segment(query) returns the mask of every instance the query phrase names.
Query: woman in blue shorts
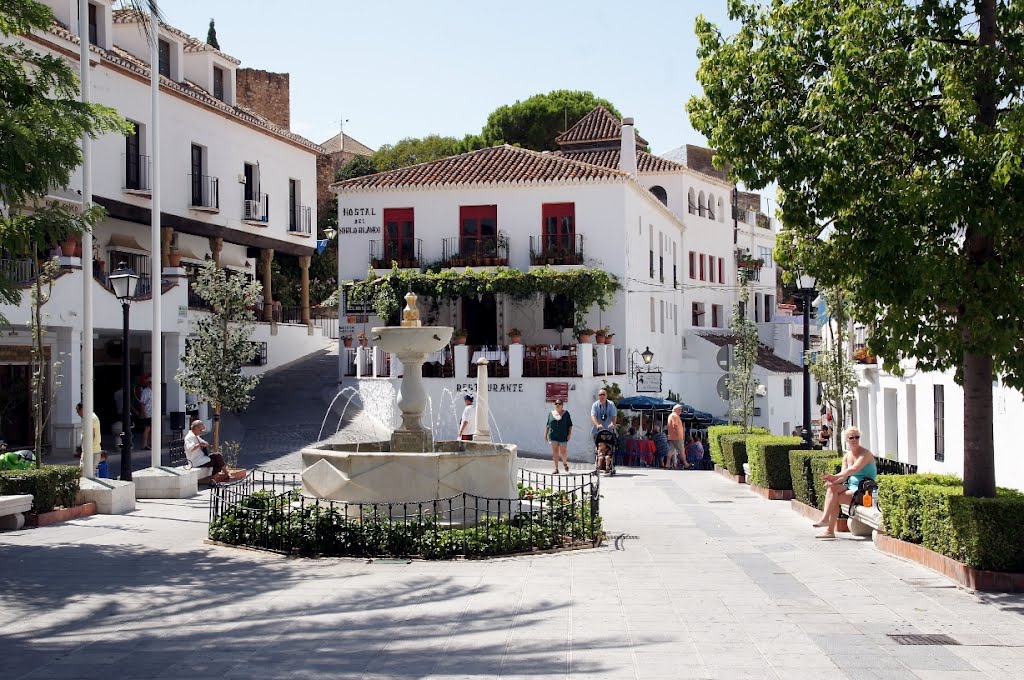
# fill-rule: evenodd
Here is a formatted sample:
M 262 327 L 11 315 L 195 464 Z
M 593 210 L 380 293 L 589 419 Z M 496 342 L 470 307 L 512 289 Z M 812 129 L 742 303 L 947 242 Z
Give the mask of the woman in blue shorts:
M 823 539 L 834 539 L 836 526 L 841 506 L 851 501 L 860 484 L 861 480 L 869 478 L 873 480 L 877 478 L 877 467 L 873 454 L 860 444 L 861 433 L 857 427 L 851 427 L 844 430 L 843 437 L 849 448 L 843 459 L 843 466 L 839 473 L 832 475 L 826 474 L 821 477 L 828 484 L 823 516 L 814 526 L 819 527 L 827 527 L 825 532 L 816 537 Z

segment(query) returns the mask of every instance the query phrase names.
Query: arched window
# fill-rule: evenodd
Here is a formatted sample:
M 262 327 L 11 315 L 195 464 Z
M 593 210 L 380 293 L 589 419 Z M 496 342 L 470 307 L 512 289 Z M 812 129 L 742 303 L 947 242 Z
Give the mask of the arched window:
M 714 220 L 715 218 L 715 210 L 716 204 L 715 199 L 713 194 L 709 194 L 708 199 L 708 213 L 707 215 L 709 219 Z
M 694 189 L 690 188 L 688 192 L 688 210 L 689 214 L 697 214 L 697 208 L 696 197 Z
M 723 199 L 719 196 L 718 203 L 718 219 L 720 222 L 724 222 L 724 210 Z
M 667 193 L 665 189 L 660 186 L 656 185 L 652 187 L 651 186 L 650 191 L 662 204 L 667 206 Z
M 698 196 L 698 213 L 700 217 L 705 217 L 707 213 L 707 206 L 706 197 L 703 191 L 701 191 Z

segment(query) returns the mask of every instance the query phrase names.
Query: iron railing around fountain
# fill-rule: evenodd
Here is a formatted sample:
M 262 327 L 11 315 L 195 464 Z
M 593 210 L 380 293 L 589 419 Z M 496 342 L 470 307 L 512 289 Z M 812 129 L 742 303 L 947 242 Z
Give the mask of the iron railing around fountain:
M 596 473 L 552 475 L 520 469 L 519 498 L 500 499 L 461 494 L 447 498 L 405 503 L 351 503 L 312 498 L 302 494 L 299 474 L 257 470 L 235 484 L 215 486 L 211 493 L 209 537 L 215 541 L 279 553 L 311 556 L 416 557 L 446 559 L 461 556 L 479 557 L 598 545 L 603 537 L 599 507 L 599 478 Z

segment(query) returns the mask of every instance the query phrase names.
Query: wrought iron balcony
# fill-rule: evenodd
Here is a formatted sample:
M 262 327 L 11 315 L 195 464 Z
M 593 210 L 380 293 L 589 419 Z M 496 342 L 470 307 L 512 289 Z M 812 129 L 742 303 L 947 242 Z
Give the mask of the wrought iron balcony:
M 150 172 L 151 162 L 149 156 L 134 154 L 122 154 L 122 166 L 124 170 L 123 183 L 122 190 L 129 191 L 147 192 L 151 191 L 150 176 Z
M 584 237 L 581 233 L 574 235 L 562 235 L 558 236 L 550 235 L 530 236 L 530 260 L 532 265 L 576 265 L 583 264 L 584 253 L 583 242 Z
M 369 240 L 369 258 L 371 267 L 375 269 L 390 269 L 393 262 L 397 263 L 399 268 L 419 268 L 422 264 L 422 239 L 414 238 L 398 238 L 385 240 Z
M 213 211 L 219 211 L 219 179 L 216 177 L 203 175 L 189 174 L 190 189 L 190 207 L 195 208 Z
M 446 264 L 451 267 L 468 266 L 508 266 L 509 244 L 507 237 L 501 237 L 452 237 L 443 239 L 442 256 Z
M 249 198 L 243 200 L 243 208 L 242 219 L 246 221 L 268 223 L 269 198 L 266 193 L 255 193 Z
M 289 232 L 293 233 L 311 235 L 311 210 L 310 206 L 293 205 L 289 213 Z

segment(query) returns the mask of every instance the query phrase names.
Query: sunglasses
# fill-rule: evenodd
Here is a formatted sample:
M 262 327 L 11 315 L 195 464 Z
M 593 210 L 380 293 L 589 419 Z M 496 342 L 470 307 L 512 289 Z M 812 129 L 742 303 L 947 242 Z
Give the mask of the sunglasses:
M 561 401 L 556 401 L 555 400 L 554 405 L 559 406 L 563 405 L 563 402 Z
M 849 440 L 859 440 L 860 438 L 859 434 L 855 436 L 850 436 L 846 438 Z

